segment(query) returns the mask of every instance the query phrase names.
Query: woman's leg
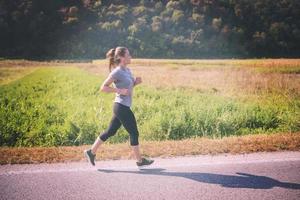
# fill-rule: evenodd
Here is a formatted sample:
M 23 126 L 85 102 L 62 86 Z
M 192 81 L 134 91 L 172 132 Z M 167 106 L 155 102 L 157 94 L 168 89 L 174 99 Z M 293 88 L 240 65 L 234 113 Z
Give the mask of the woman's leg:
M 96 152 L 100 145 L 105 142 L 108 138 L 116 134 L 117 130 L 120 128 L 121 124 L 121 123 L 118 118 L 114 115 L 111 120 L 110 124 L 106 131 L 101 134 L 95 141 L 91 149 L 91 152 L 94 154 L 96 154 Z
M 130 136 L 130 143 L 135 156 L 137 161 L 140 162 L 142 159 L 140 152 L 138 139 L 139 135 L 135 117 L 133 113 L 129 107 L 116 103 L 115 102 L 114 109 L 115 115 L 116 115 Z
M 142 160 L 142 158 L 140 152 L 139 145 L 135 145 L 137 146 L 132 146 L 132 149 L 136 158 L 137 162 L 141 162 Z
M 98 137 L 97 137 L 94 143 L 91 148 L 91 152 L 95 155 L 97 151 L 97 150 L 104 141 L 103 141 Z

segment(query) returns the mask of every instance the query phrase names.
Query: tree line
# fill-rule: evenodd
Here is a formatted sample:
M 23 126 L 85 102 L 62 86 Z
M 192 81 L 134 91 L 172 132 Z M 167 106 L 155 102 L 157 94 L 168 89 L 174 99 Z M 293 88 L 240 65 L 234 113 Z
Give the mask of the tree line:
M 0 0 L 0 57 L 9 58 L 50 59 L 92 59 L 103 58 L 108 49 L 117 46 L 127 46 L 130 50 L 134 57 L 153 58 L 238 58 L 261 57 L 300 57 L 300 0 L 294 0 L 173 0 L 169 1 L 145 0 L 55 0 Z

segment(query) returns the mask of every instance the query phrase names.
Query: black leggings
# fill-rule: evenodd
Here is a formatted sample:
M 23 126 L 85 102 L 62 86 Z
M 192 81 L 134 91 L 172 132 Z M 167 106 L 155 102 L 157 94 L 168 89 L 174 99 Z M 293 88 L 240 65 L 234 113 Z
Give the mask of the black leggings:
M 110 137 L 116 134 L 117 130 L 123 125 L 127 132 L 129 133 L 130 137 L 130 142 L 131 146 L 135 146 L 139 144 L 138 139 L 139 134 L 138 131 L 135 117 L 133 113 L 130 108 L 130 107 L 115 102 L 113 108 L 113 110 L 114 114 L 112 118 L 109 126 L 107 130 L 102 133 L 99 137 L 102 141 L 105 141 Z

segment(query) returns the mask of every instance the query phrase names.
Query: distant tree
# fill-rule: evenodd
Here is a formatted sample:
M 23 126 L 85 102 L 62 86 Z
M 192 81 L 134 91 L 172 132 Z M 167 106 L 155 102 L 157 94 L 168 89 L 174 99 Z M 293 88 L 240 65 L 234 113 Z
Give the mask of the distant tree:
M 70 1 L 36 0 L 1 0 L 0 5 L 0 57 L 22 57 L 34 59 L 53 58 L 90 58 L 103 57 L 107 49 L 120 44 L 133 48 L 136 56 L 145 57 L 191 57 L 195 58 L 208 57 L 224 57 L 228 56 L 239 57 L 300 57 L 300 20 L 300 0 L 231 0 L 227 1 L 211 0 L 165 0 L 161 1 L 151 0 L 74 0 Z

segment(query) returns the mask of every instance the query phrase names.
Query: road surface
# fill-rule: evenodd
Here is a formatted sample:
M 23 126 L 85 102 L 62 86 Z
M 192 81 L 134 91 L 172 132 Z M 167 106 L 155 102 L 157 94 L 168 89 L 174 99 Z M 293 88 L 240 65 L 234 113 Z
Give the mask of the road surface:
M 0 166 L 0 199 L 11 200 L 18 199 L 22 200 L 27 199 L 60 199 L 64 200 L 71 199 L 108 199 L 112 200 L 119 199 L 129 200 L 142 199 L 170 199 L 174 200 L 193 199 L 225 199 L 278 200 L 300 200 L 300 152 L 278 152 L 264 153 L 259 153 L 236 155 L 224 154 L 212 156 L 208 155 L 167 158 L 154 158 L 155 162 L 152 166 L 142 170 L 137 169 L 134 160 L 97 161 L 95 167 L 91 166 L 86 162 L 59 163 L 55 164 L 4 165 Z

